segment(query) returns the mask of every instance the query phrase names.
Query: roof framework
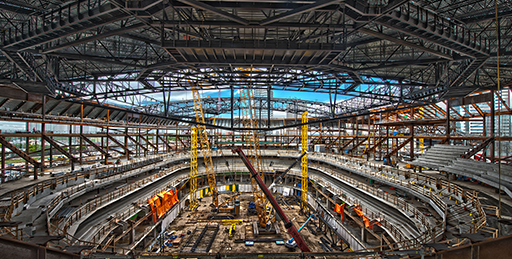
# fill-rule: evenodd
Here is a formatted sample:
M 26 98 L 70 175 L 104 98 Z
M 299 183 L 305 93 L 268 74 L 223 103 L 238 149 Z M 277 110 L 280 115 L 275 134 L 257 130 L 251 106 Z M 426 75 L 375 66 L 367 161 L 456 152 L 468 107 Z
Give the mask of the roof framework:
M 237 104 L 233 92 L 241 88 L 329 93 L 331 103 L 310 106 L 310 112 L 317 112 L 319 119 L 366 112 L 375 107 L 427 104 L 454 97 L 461 97 L 478 90 L 495 89 L 497 84 L 497 53 L 499 48 L 500 79 L 503 87 L 512 82 L 510 59 L 512 52 L 512 4 L 504 0 L 497 0 L 497 10 L 493 0 L 452 1 L 448 0 L 396 1 L 311 1 L 234 1 L 160 0 L 156 1 L 88 0 L 71 1 L 9 0 L 0 3 L 0 40 L 0 84 L 72 101 L 94 101 L 100 104 L 112 99 L 139 111 L 166 117 L 179 109 L 187 109 L 183 114 L 190 114 L 191 106 L 185 102 L 170 102 L 172 94 L 190 90 L 193 84 L 204 90 L 230 90 L 232 98 L 222 99 L 221 112 L 232 110 Z M 282 111 L 285 100 L 270 100 L 260 102 L 267 109 Z M 220 113 L 211 108 L 211 114 Z

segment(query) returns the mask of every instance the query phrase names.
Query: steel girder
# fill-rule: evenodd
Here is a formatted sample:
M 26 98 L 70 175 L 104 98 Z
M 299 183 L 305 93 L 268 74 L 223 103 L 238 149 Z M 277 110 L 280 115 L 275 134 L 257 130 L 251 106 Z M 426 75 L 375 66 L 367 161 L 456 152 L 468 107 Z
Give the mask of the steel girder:
M 116 98 L 142 111 L 157 112 L 153 93 L 188 90 L 181 80 L 190 80 L 192 74 L 215 89 L 230 89 L 231 85 L 252 86 L 263 89 L 322 92 L 356 96 L 357 109 L 362 112 L 372 107 L 413 103 L 462 96 L 479 88 L 494 87 L 496 83 L 495 58 L 489 57 L 500 45 L 502 54 L 512 47 L 510 23 L 511 7 L 505 0 L 497 0 L 501 29 L 499 43 L 496 38 L 496 24 L 492 22 L 494 1 L 474 0 L 455 3 L 447 0 L 435 1 L 425 0 L 418 3 L 403 1 L 382 1 L 377 5 L 363 1 L 263 1 L 255 2 L 183 1 L 72 1 L 58 5 L 46 1 L 10 0 L 1 6 L 0 25 L 3 29 L 0 45 L 4 55 L 0 59 L 0 81 L 28 91 L 57 95 L 67 98 L 101 100 Z M 512 80 L 512 69 L 502 66 L 502 78 L 507 81 Z M 248 76 L 235 70 L 258 68 Z M 389 85 L 390 91 L 384 91 L 381 84 Z M 210 71 L 211 67 L 217 67 L 219 71 Z M 504 65 L 507 57 L 500 59 Z M 146 95 L 141 97 L 131 97 L 139 94 Z M 399 91 L 399 95 L 389 93 Z

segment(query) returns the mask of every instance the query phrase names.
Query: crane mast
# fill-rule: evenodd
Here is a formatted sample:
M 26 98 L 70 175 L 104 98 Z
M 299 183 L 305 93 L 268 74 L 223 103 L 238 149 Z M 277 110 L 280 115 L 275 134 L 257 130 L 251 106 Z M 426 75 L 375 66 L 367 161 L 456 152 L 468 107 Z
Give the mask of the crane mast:
M 197 128 L 195 127 L 191 127 L 191 153 L 190 174 L 190 210 L 193 210 L 197 205 L 197 199 L 196 195 L 197 189 L 197 178 L 196 180 L 197 172 Z
M 253 90 L 248 87 L 240 92 L 240 98 L 242 122 L 244 128 L 257 128 L 257 124 L 255 118 Z M 254 168 L 260 175 L 262 169 L 261 154 L 259 144 L 259 138 L 257 130 L 247 130 L 245 134 L 245 139 L 248 147 L 247 152 L 247 156 Z M 269 222 L 270 216 L 266 211 L 267 202 L 265 196 L 259 187 L 255 179 L 256 178 L 251 178 L 251 182 L 255 206 L 259 224 L 262 227 L 266 227 L 267 223 Z
M 199 140 L 201 147 L 207 177 L 210 190 L 212 194 L 212 202 L 215 208 L 218 209 L 218 196 L 216 179 L 211 155 L 210 143 L 206 129 L 204 115 L 201 103 L 201 98 L 196 86 L 192 86 L 192 91 L 194 103 L 194 109 L 196 117 L 196 122 L 200 123 L 197 125 Z

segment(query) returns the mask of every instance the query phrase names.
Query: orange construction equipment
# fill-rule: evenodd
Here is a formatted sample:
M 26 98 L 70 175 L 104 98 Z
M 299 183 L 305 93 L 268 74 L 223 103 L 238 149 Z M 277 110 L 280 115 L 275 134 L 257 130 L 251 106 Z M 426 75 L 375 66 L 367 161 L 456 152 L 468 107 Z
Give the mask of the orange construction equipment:
M 369 222 L 370 222 L 369 218 L 366 216 L 365 216 L 360 207 L 361 206 L 358 206 L 352 209 L 357 213 L 357 216 L 358 214 L 361 218 L 362 217 L 364 223 L 366 228 L 369 228 L 370 226 Z
M 361 217 L 362 217 L 364 223 L 366 228 L 368 228 L 373 229 L 373 225 L 377 224 L 377 225 L 381 226 L 380 222 L 377 222 L 379 221 L 375 219 L 371 221 L 369 219 L 362 211 L 360 206 L 356 206 L 358 207 L 354 207 L 353 210 Z
M 335 204 L 335 212 L 340 213 L 342 217 L 342 221 L 344 221 L 344 208 L 346 204 L 347 203 L 344 203 L 340 205 L 339 204 Z
M 153 222 L 155 222 L 164 215 L 170 209 L 176 204 L 179 202 L 177 195 L 177 193 L 175 193 L 171 190 L 169 191 L 163 191 L 149 199 L 148 203 L 151 208 L 153 217 Z

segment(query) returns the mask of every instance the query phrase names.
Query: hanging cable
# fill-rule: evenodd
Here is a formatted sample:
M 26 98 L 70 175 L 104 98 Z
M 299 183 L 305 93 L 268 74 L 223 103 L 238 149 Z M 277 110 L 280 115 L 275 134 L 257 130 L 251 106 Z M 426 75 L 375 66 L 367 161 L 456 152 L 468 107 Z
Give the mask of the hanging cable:
M 501 236 L 501 226 L 500 222 L 501 218 L 501 103 L 498 106 L 498 135 L 497 139 L 498 143 L 498 175 L 499 173 L 498 182 L 498 207 L 499 211 L 498 216 L 498 237 Z M 500 37 L 500 33 L 498 13 L 498 7 L 497 0 L 494 0 L 495 8 L 496 32 L 496 46 L 497 52 L 496 50 L 497 66 L 497 87 L 498 93 L 499 95 L 501 90 L 500 87 L 500 68 L 499 59 Z M 493 96 L 493 106 L 494 104 L 494 94 Z

